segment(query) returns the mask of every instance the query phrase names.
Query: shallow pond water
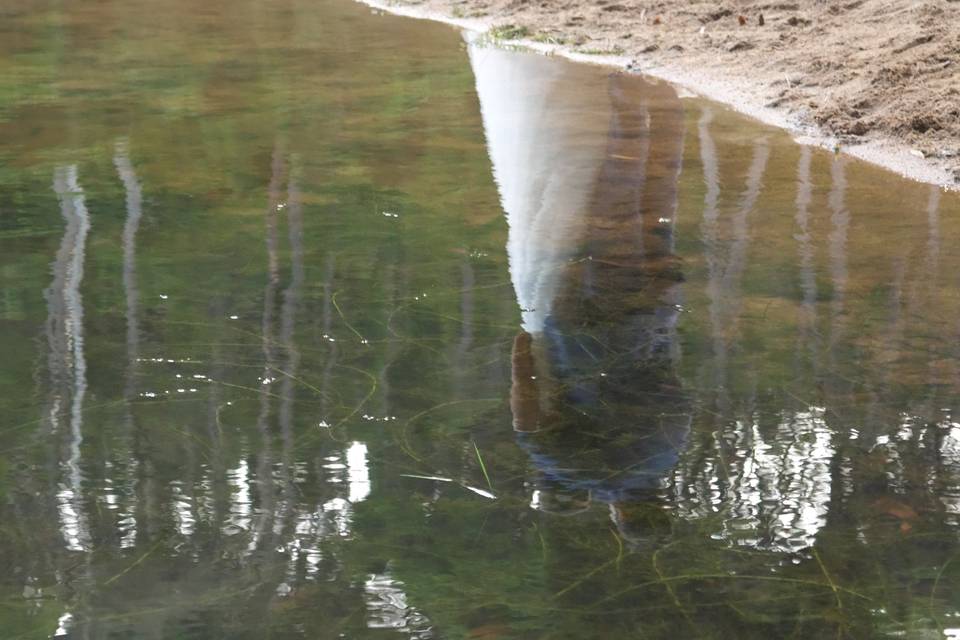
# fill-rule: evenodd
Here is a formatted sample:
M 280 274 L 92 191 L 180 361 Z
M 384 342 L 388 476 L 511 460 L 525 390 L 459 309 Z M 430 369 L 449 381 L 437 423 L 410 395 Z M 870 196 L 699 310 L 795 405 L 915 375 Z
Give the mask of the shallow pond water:
M 16 2 L 0 8 L 0 382 L 0 637 L 5 638 L 808 638 L 960 638 L 960 293 L 960 198 L 791 140 L 712 104 L 679 97 L 667 84 L 473 42 L 444 26 L 385 16 L 345 0 Z

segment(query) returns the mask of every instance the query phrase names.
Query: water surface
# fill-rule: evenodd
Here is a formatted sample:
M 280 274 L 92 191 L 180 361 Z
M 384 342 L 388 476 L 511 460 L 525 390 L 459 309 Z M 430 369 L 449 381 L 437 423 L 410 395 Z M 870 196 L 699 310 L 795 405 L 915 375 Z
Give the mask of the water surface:
M 956 397 L 960 387 L 960 198 L 842 157 L 792 144 L 787 137 L 654 81 L 466 41 L 447 27 L 377 15 L 343 0 L 57 2 L 18 0 L 0 11 L 0 352 L 0 627 L 3 638 L 810 638 L 960 638 L 960 424 Z

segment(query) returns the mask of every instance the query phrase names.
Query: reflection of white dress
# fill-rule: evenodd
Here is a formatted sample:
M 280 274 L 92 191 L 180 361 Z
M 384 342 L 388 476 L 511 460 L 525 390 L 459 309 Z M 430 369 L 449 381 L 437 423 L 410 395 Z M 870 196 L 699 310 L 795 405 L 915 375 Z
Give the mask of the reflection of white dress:
M 539 55 L 471 45 L 469 49 L 493 171 L 509 226 L 508 253 L 512 281 L 522 313 L 522 327 L 529 333 L 541 333 L 558 288 L 562 268 L 576 245 L 582 229 L 582 217 L 605 154 L 607 130 L 611 112 L 603 75 Z

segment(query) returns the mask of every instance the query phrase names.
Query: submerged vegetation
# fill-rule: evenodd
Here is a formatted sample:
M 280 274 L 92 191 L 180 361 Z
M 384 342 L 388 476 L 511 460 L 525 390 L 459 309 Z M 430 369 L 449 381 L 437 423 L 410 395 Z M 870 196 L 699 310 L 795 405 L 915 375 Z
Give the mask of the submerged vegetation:
M 506 24 L 493 27 L 489 30 L 488 35 L 495 40 L 519 40 L 529 37 L 531 32 L 527 27 L 520 25 Z

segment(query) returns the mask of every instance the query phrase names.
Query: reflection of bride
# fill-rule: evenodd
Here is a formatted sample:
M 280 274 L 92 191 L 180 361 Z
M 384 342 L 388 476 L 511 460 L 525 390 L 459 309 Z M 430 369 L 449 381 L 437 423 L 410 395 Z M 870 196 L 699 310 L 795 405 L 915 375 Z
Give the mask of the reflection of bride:
M 548 510 L 575 511 L 595 500 L 609 504 L 622 531 L 624 506 L 653 492 L 676 463 L 689 431 L 690 418 L 684 394 L 674 371 L 678 355 L 676 331 L 682 277 L 673 249 L 676 184 L 682 155 L 683 109 L 671 87 L 620 74 L 609 75 L 533 55 L 474 48 L 471 52 L 491 160 L 509 226 L 508 253 L 513 284 L 522 313 L 522 330 L 514 341 L 511 404 L 517 437 L 541 476 L 532 506 Z

